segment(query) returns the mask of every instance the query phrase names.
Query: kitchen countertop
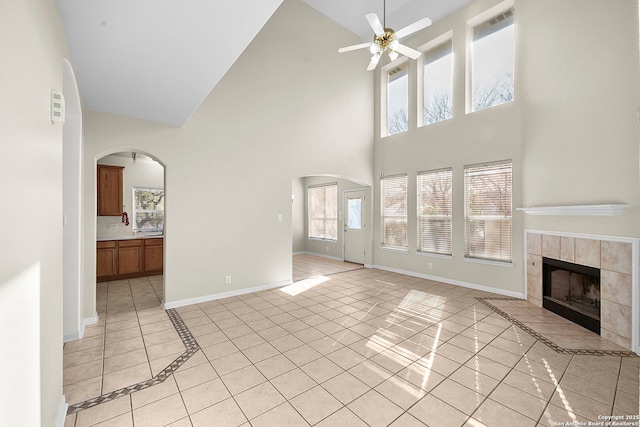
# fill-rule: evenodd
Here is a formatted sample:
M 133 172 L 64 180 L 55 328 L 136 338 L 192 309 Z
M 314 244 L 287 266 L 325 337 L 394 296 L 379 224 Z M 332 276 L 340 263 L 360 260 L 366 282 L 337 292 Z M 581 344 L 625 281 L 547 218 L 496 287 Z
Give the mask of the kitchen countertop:
M 137 239 L 142 239 L 161 238 L 165 237 L 161 234 L 145 233 L 136 233 L 134 234 L 116 235 L 110 236 L 106 236 L 96 237 L 96 241 L 130 240 Z

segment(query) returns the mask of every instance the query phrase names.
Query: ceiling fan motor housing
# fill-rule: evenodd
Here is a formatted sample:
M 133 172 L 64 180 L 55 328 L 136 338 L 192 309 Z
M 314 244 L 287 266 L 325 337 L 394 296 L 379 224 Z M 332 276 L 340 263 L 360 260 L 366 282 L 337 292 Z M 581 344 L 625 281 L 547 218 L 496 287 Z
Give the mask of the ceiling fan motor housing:
M 389 28 L 384 28 L 385 31 L 383 35 L 374 35 L 374 43 L 379 46 L 381 50 L 392 49 L 397 45 L 397 38 L 393 29 Z

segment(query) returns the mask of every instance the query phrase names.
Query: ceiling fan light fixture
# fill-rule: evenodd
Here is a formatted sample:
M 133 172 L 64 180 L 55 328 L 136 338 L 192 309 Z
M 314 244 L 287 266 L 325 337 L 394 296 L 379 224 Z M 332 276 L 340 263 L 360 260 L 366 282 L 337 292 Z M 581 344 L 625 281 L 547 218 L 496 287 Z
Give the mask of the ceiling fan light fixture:
M 367 70 L 371 70 L 375 69 L 383 53 L 386 51 L 392 61 L 396 60 L 400 54 L 416 60 L 421 54 L 421 52 L 401 44 L 399 40 L 431 25 L 431 20 L 425 17 L 408 26 L 403 28 L 396 33 L 393 29 L 384 27 L 375 13 L 369 13 L 364 16 L 374 32 L 374 37 L 372 42 L 349 46 L 337 50 L 341 53 L 359 49 L 368 48 L 372 56 Z M 385 14 L 383 15 L 386 19 L 386 1 L 384 7 Z

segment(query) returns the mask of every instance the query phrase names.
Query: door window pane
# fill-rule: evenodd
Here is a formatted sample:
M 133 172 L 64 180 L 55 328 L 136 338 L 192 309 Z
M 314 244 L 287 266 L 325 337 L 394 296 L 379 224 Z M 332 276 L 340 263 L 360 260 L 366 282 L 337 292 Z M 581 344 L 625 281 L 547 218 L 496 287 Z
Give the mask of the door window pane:
M 361 218 L 361 206 L 362 200 L 359 198 L 355 199 L 348 199 L 348 223 L 347 225 L 349 229 L 362 229 Z

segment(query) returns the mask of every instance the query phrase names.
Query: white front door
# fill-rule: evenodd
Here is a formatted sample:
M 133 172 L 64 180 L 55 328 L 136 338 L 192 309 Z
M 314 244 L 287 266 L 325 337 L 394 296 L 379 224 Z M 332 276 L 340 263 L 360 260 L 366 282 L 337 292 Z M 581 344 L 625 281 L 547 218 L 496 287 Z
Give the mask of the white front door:
M 365 203 L 365 196 L 364 191 L 350 191 L 344 193 L 344 210 L 345 214 L 343 217 L 344 241 L 344 261 L 365 264 L 365 225 L 364 221 Z

